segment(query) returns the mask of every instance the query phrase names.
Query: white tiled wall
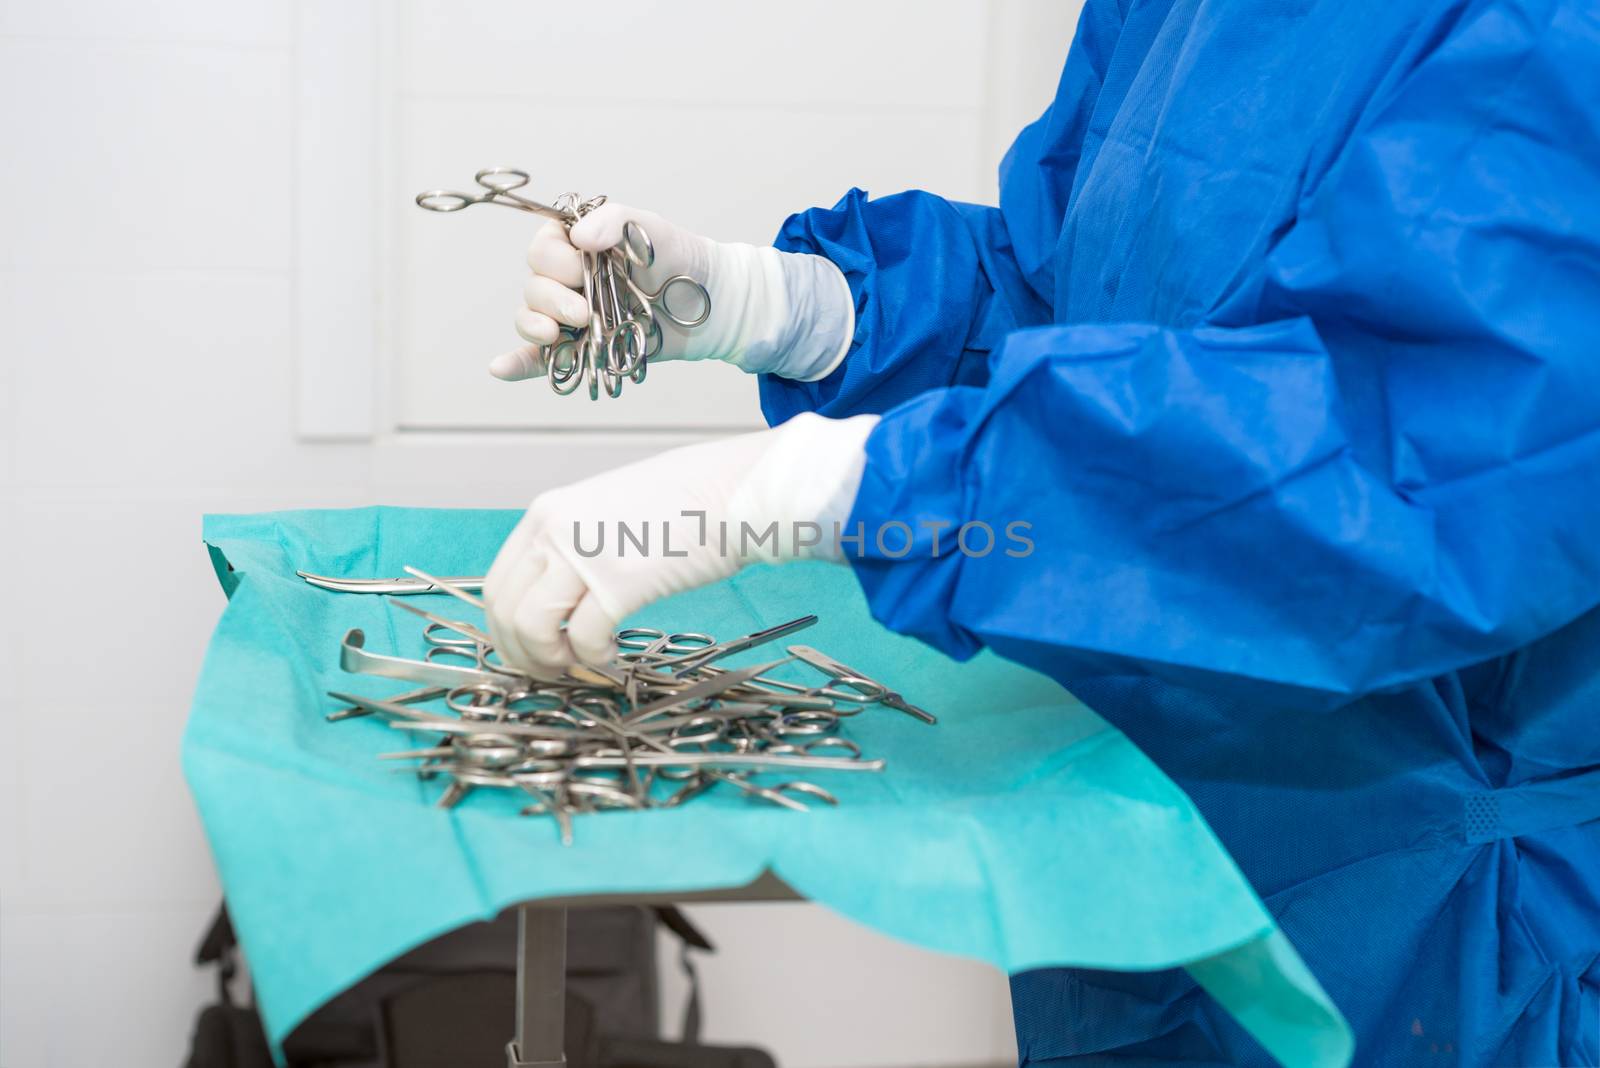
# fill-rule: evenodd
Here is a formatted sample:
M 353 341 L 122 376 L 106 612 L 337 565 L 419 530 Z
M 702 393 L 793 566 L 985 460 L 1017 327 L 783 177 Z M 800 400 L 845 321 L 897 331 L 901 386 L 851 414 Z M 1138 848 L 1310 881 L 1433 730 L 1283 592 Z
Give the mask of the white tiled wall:
M 223 603 L 198 540 L 202 512 L 373 503 L 516 506 L 540 489 L 687 439 L 674 433 L 593 426 L 587 400 L 533 407 L 530 393 L 481 381 L 481 362 L 503 343 L 520 279 L 520 219 L 431 219 L 407 206 L 412 187 L 466 180 L 477 166 L 510 157 L 538 168 L 541 193 L 574 186 L 648 204 L 718 236 L 765 240 L 785 212 L 859 184 L 881 193 L 912 184 L 985 200 L 1006 135 L 1047 100 L 1076 5 L 1039 0 L 761 4 L 716 0 L 593 5 L 556 47 L 549 30 L 572 23 L 572 5 L 508 0 L 383 5 L 392 104 L 385 112 L 392 164 L 377 176 L 328 174 L 326 193 L 360 207 L 385 196 L 396 204 L 382 309 L 395 424 L 502 430 L 394 434 L 355 444 L 311 444 L 295 439 L 294 170 L 297 13 L 293 0 L 0 1 L 0 202 L 0 538 L 7 606 L 0 620 L 0 1068 L 66 1068 L 103 1061 L 156 1068 L 181 1061 L 192 1016 L 211 988 L 187 961 L 219 890 L 178 769 L 177 745 L 205 639 Z M 808 906 L 740 906 L 698 910 L 723 953 L 705 967 L 711 1037 L 768 1044 L 788 1068 L 960 1064 L 1008 1058 L 1010 1040 L 1004 981 L 982 968 L 903 947 Z M 556 153 L 541 150 L 544 125 L 578 112 L 576 80 L 600 54 L 616 74 L 598 88 Z M 530 426 L 564 428 L 559 465 Z

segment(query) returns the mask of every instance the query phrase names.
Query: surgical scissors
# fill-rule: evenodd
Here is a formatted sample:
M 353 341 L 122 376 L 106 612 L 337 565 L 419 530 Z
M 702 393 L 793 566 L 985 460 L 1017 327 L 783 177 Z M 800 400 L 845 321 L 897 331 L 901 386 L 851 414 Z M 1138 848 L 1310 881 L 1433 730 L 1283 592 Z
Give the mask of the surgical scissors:
M 813 648 L 802 645 L 788 646 L 787 651 L 793 657 L 813 666 L 839 683 L 849 687 L 866 696 L 869 700 L 903 712 L 929 724 L 937 724 L 937 718 L 925 710 L 906 701 L 901 695 L 882 684 L 844 665 Z
M 498 664 L 490 631 L 478 624 L 395 601 L 395 605 L 422 624 L 422 660 L 371 652 L 361 629 L 351 629 L 341 643 L 340 662 L 346 671 L 412 681 L 420 688 L 381 699 L 330 690 L 342 706 L 329 719 L 372 715 L 417 740 L 378 757 L 404 766 L 422 780 L 440 779 L 446 784 L 436 803 L 449 808 L 479 789 L 519 790 L 533 799 L 521 812 L 555 819 L 563 842 L 571 842 L 573 816 L 605 809 L 675 808 L 723 784 L 755 800 L 803 812 L 807 801 L 839 804 L 838 794 L 801 778 L 766 785 L 762 780 L 773 772 L 879 772 L 886 766 L 881 759 L 868 759 L 841 726 L 866 703 L 902 700 L 892 691 L 806 646 L 793 646 L 783 658 L 737 668 L 718 667 L 717 660 L 767 644 L 817 623 L 809 614 L 721 642 L 710 634 L 629 627 L 616 633 L 618 659 L 600 668 L 576 667 L 549 679 Z M 483 602 L 456 579 L 443 579 L 410 567 L 398 588 L 387 580 L 340 580 L 306 574 L 307 581 L 325 588 L 447 593 L 480 610 Z M 808 686 L 772 678 L 769 673 L 797 658 L 821 668 L 831 684 Z
M 708 665 L 718 660 L 803 630 L 815 624 L 818 617 L 810 614 L 724 642 L 717 642 L 709 635 L 694 633 L 667 634 L 650 628 L 628 628 L 617 633 L 617 647 L 627 649 L 635 661 L 655 666 L 667 666 L 673 675 L 679 675 Z
M 445 592 L 445 586 L 408 576 L 388 578 L 348 578 L 328 576 L 297 570 L 295 574 L 309 584 L 333 592 L 380 594 L 396 596 L 416 595 Z M 481 577 L 452 577 L 438 581 L 469 592 L 481 592 L 485 579 Z

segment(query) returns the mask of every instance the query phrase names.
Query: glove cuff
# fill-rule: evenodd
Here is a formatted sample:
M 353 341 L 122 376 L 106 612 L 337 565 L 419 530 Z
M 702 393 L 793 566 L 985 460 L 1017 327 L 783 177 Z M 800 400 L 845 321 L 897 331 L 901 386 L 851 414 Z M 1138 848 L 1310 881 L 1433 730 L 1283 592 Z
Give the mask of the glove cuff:
M 841 271 L 825 257 L 745 244 L 709 242 L 708 289 L 712 296 L 713 312 L 700 336 L 685 339 L 685 346 L 693 351 L 685 358 L 721 358 L 750 373 L 769 373 L 804 381 L 815 381 L 832 372 L 848 352 L 854 333 L 854 302 L 849 286 Z
M 782 313 L 783 332 L 775 347 L 779 359 L 764 371 L 794 380 L 812 383 L 828 376 L 842 363 L 851 346 L 855 330 L 854 296 L 842 271 L 826 257 L 767 248 L 760 252 L 782 275 L 782 293 L 786 306 Z
M 843 558 L 835 534 L 851 513 L 866 465 L 865 443 L 880 419 L 872 414 L 837 420 L 803 412 L 771 432 L 771 443 L 730 499 L 729 514 L 735 529 L 742 523 L 759 532 L 777 523 L 777 549 L 756 554 L 760 560 L 817 559 L 837 561 Z

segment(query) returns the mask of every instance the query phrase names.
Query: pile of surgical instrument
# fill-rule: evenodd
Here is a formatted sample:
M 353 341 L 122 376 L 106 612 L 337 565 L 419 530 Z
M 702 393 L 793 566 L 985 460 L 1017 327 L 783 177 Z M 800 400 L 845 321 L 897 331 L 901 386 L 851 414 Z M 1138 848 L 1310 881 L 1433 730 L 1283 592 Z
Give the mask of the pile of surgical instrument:
M 602 389 L 613 398 L 620 397 L 625 379 L 643 383 L 648 361 L 660 351 L 663 335 L 659 319 L 663 317 L 680 328 L 691 329 L 705 322 L 711 311 L 710 295 L 701 283 L 682 273 L 663 280 L 654 291 L 647 290 L 633 277 L 632 268 L 649 269 L 654 261 L 654 246 L 645 230 L 632 220 L 625 223 L 620 244 L 601 253 L 582 252 L 584 294 L 587 304 L 588 326 L 575 329 L 563 327 L 559 341 L 540 350 L 552 390 L 566 396 L 586 384 L 591 399 L 598 399 Z M 455 212 L 476 204 L 495 204 L 542 216 L 566 228 L 606 202 L 604 195 L 585 198 L 575 193 L 563 193 L 549 206 L 513 192 L 530 182 L 528 173 L 512 168 L 496 167 L 480 170 L 474 177 L 482 192 L 473 194 L 441 190 L 424 191 L 415 198 L 420 207 L 433 212 Z M 687 309 L 674 310 L 670 303 L 674 292 Z
M 935 718 L 894 691 L 806 645 L 789 645 L 785 657 L 741 668 L 721 667 L 719 661 L 803 631 L 818 619 L 808 615 L 720 643 L 709 635 L 630 627 L 616 633 L 618 657 L 604 668 L 576 666 L 557 676 L 518 671 L 500 661 L 489 634 L 477 626 L 396 600 L 390 602 L 420 618 L 428 651 L 419 661 L 370 652 L 362 630 L 350 630 L 342 641 L 340 665 L 347 671 L 409 681 L 420 688 L 382 699 L 335 691 L 331 695 L 347 706 L 327 715 L 330 721 L 374 714 L 388 718 L 392 727 L 427 740 L 418 746 L 383 754 L 382 759 L 408 762 L 421 778 L 447 781 L 439 803 L 449 808 L 477 787 L 518 790 L 533 798 L 522 814 L 552 817 L 564 843 L 571 843 L 573 815 L 607 809 L 673 808 L 722 784 L 763 802 L 804 811 L 803 798 L 837 805 L 834 793 L 795 774 L 881 771 L 885 761 L 864 759 L 860 746 L 842 734 L 843 721 L 876 703 L 933 724 Z M 448 593 L 481 609 L 477 579 L 440 579 L 408 567 L 411 579 L 338 579 L 300 573 L 312 585 L 343 592 Z M 824 677 L 809 684 L 776 678 L 771 673 L 792 661 L 807 665 Z M 757 782 L 757 776 L 781 772 L 782 782 Z

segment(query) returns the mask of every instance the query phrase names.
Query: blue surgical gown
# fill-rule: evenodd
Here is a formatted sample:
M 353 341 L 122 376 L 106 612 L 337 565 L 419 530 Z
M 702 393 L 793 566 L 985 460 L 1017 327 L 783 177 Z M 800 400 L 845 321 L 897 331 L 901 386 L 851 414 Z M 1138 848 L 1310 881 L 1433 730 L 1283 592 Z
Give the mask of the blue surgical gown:
M 872 199 L 860 191 L 787 220 L 778 246 L 829 256 L 850 280 L 858 331 L 844 365 L 822 382 L 762 381 L 763 410 L 776 423 L 799 411 L 882 413 L 849 526 L 865 524 L 858 576 L 880 621 L 959 656 L 985 646 L 1057 677 L 1128 733 L 1190 793 L 1357 1032 L 1356 1064 L 1595 1064 L 1600 1058 L 1600 231 L 1600 6 L 1560 0 L 1088 0 L 1053 104 L 1017 138 L 1002 166 L 999 208 L 964 205 L 918 191 Z M 1267 1056 L 1179 971 L 1133 975 L 1055 968 L 1012 980 L 1023 1064 L 1264 1063 Z M 955 528 L 983 522 L 997 535 L 993 551 L 976 525 L 966 555 L 953 550 Z M 1031 553 L 1003 531 L 1027 521 Z

